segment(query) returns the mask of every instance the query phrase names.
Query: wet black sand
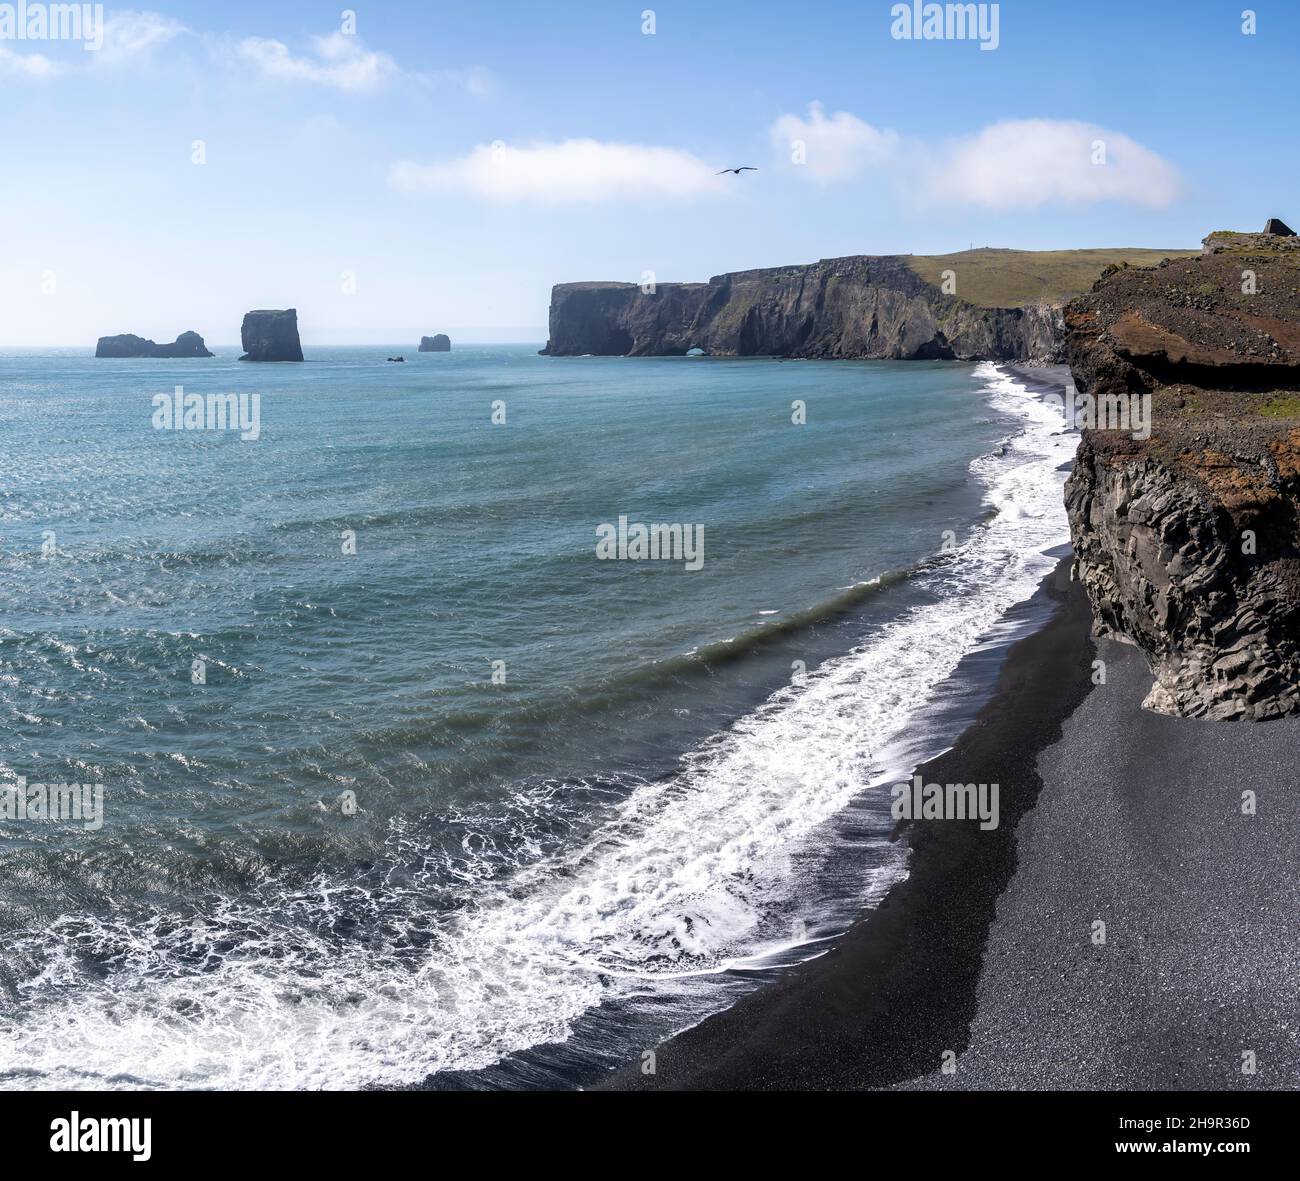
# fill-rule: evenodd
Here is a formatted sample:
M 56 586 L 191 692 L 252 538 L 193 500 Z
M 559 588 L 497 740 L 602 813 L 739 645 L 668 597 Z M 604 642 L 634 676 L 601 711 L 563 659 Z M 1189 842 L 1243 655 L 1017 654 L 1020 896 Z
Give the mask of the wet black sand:
M 927 1075 L 939 1067 L 947 1050 L 959 1055 L 967 1048 L 979 1005 L 980 972 L 997 902 L 1017 869 L 1017 823 L 1035 805 L 1041 786 L 1038 755 L 1061 737 L 1061 726 L 1091 690 L 1090 611 L 1080 588 L 1068 582 L 1068 559 L 1043 585 L 1058 606 L 1048 625 L 1011 648 L 991 699 L 951 750 L 919 768 L 926 782 L 999 783 L 1000 826 L 983 832 L 976 822 L 940 821 L 905 823 L 899 835 L 912 846 L 911 874 L 876 909 L 845 933 L 828 954 L 792 969 L 772 983 L 657 1048 L 652 1076 L 635 1063 L 602 1084 L 617 1089 L 770 1089 L 886 1087 Z
M 1069 582 L 1067 558 L 1039 592 L 1056 605 L 1049 623 L 1011 648 L 988 703 L 950 751 L 919 768 L 926 782 L 998 782 L 1002 823 L 993 833 L 953 820 L 904 823 L 896 836 L 912 848 L 911 875 L 819 958 L 793 968 L 724 1011 L 656 1048 L 653 1075 L 634 1063 L 604 1080 L 609 1089 L 1198 1090 L 1202 1091 L 1300 1089 L 1300 717 L 1261 724 L 1208 722 L 1162 717 L 1140 708 L 1152 681 L 1143 655 L 1129 646 L 1090 639 L 1091 613 L 1080 587 Z M 1058 392 L 1069 371 L 1055 367 L 1011 372 L 1038 393 Z M 1254 792 L 1255 814 L 1242 810 L 1244 792 Z

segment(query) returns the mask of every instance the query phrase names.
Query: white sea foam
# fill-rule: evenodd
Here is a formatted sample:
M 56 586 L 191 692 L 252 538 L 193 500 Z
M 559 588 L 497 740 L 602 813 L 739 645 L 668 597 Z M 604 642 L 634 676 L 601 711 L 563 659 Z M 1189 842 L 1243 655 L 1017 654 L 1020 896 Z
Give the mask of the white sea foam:
M 518 842 L 513 872 L 501 876 L 491 827 L 467 836 L 454 868 L 464 905 L 439 917 L 430 916 L 419 867 L 430 857 L 416 828 L 394 828 L 392 862 L 416 867 L 398 884 L 322 878 L 307 890 L 222 902 L 195 924 L 160 915 L 146 922 L 72 916 L 16 941 L 15 950 L 33 969 L 19 987 L 21 1004 L 0 1009 L 0 1085 L 29 1087 L 144 1086 L 247 1088 L 329 1088 L 412 1084 L 439 1070 L 485 1067 L 512 1051 L 568 1038 L 577 1019 L 605 1001 L 681 987 L 789 944 L 771 922 L 798 899 L 800 855 L 833 818 L 886 773 L 879 754 L 1013 605 L 1028 598 L 1054 563 L 1044 552 L 1068 540 L 1059 467 L 1072 453 L 1076 438 L 1061 433 L 1061 416 L 991 365 L 976 370 L 995 409 L 1018 416 L 1024 428 L 997 452 L 971 465 L 997 513 L 922 576 L 939 600 L 907 611 L 850 654 L 827 662 L 685 757 L 675 776 L 635 786 L 591 836 L 550 853 L 531 838 Z M 332 918 L 348 915 L 366 927 L 364 937 L 334 935 Z M 112 955 L 108 974 L 86 972 L 82 958 Z M 878 890 L 900 868 L 882 856 Z M 521 811 L 546 803 L 521 799 Z

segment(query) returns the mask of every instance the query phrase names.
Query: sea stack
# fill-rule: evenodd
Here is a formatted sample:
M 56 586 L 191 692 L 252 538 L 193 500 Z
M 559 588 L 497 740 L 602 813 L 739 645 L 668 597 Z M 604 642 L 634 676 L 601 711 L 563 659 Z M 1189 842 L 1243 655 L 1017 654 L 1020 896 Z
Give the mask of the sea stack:
M 451 352 L 451 343 L 449 337 L 444 334 L 437 334 L 433 336 L 422 336 L 418 351 L 423 352 Z
M 194 331 L 182 332 L 172 344 L 157 344 L 152 340 L 129 334 L 101 337 L 98 341 L 95 356 L 99 358 L 209 358 L 214 355 L 207 350 L 203 338 Z
M 260 362 L 302 362 L 303 358 L 298 331 L 296 308 L 281 310 L 256 310 L 246 313 L 241 330 L 241 341 L 245 352 L 240 360 Z

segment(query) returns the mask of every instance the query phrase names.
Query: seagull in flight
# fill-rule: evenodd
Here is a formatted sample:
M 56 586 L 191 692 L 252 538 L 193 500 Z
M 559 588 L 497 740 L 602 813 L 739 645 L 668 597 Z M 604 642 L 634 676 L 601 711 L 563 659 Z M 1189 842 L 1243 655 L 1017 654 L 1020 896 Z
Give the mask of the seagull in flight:
M 725 168 L 714 175 L 721 175 L 727 173 L 731 173 L 738 175 L 744 171 L 757 171 L 758 169 L 753 166 L 743 166 L 735 168 Z

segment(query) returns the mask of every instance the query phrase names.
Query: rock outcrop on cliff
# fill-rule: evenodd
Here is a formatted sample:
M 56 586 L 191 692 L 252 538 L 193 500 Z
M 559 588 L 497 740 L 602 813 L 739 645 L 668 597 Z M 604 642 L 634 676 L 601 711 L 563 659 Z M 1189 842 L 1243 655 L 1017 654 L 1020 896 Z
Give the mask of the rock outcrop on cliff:
M 302 362 L 303 358 L 298 331 L 296 309 L 280 310 L 257 310 L 246 313 L 241 327 L 241 342 L 245 351 L 240 360 L 262 362 Z
M 710 355 L 901 359 L 986 359 L 1053 362 L 1062 359 L 1061 309 L 1046 303 L 1004 308 L 980 307 L 947 294 L 918 275 L 903 256 L 852 256 L 809 265 L 746 271 L 715 276 L 706 283 L 659 283 L 652 290 L 633 283 L 565 283 L 553 288 L 547 355 L 682 355 L 697 347 Z
M 433 336 L 422 336 L 418 351 L 423 352 L 448 352 L 452 349 L 449 337 L 444 334 L 437 334 Z
M 1079 576 L 1091 598 L 1099 633 L 1136 644 L 1147 654 L 1156 682 L 1145 704 L 1158 712 L 1187 716 L 1260 719 L 1300 711 L 1300 238 L 1272 231 L 1264 234 L 1212 234 L 1200 258 L 1165 262 L 1155 270 L 1118 269 L 1065 309 L 1068 355 L 1079 401 L 1096 425 L 1084 431 L 1066 497 Z M 1149 430 L 1115 429 L 1118 417 L 1106 418 L 1106 408 L 1136 408 L 1149 397 Z
M 206 348 L 203 338 L 195 332 L 189 331 L 180 334 L 172 344 L 157 344 L 152 340 L 129 334 L 101 337 L 98 341 L 95 356 L 99 358 L 186 358 L 190 357 L 209 358 L 214 355 Z

